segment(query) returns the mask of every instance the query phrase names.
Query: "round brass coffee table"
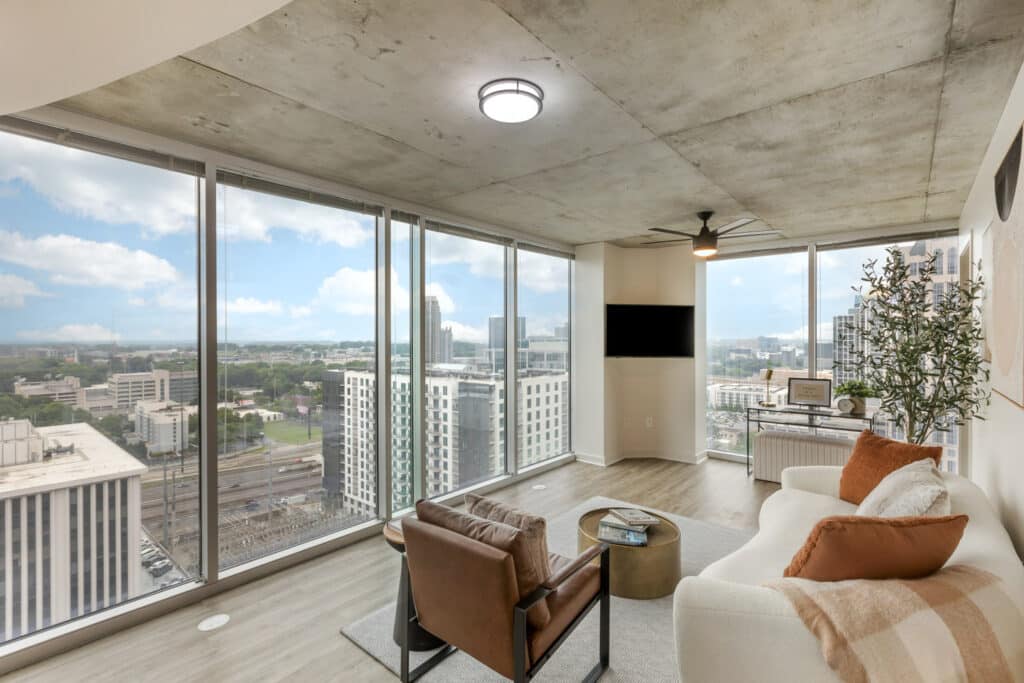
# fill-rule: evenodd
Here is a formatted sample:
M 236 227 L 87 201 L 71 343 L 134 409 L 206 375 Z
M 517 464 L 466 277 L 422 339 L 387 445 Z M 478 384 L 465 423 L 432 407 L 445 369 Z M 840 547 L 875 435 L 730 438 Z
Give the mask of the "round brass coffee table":
M 610 543 L 610 591 L 612 595 L 634 599 L 652 599 L 671 594 L 681 579 L 680 534 L 677 526 L 661 515 L 645 510 L 662 521 L 647 528 L 648 546 L 629 546 Z M 600 542 L 597 537 L 599 520 L 609 513 L 610 508 L 600 508 L 582 515 L 578 525 L 578 552 L 582 551 Z

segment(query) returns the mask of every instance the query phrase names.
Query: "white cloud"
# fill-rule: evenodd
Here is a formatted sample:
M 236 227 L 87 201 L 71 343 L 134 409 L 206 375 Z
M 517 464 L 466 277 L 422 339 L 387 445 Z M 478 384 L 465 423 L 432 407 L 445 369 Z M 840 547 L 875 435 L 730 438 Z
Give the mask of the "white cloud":
M 453 340 L 477 343 L 484 343 L 488 341 L 488 332 L 486 328 L 467 325 L 454 321 L 447 320 L 443 322 L 443 327 L 447 327 L 451 329 L 453 334 Z
M 374 315 L 376 311 L 376 273 L 373 269 L 367 270 L 357 270 L 347 267 L 343 267 L 324 280 L 318 290 L 314 304 L 335 312 L 353 315 Z M 407 301 L 409 295 L 401 296 L 395 290 L 393 285 L 393 297 L 397 297 L 396 301 Z M 392 272 L 393 283 L 398 274 Z
M 373 217 L 356 214 L 321 205 L 287 199 L 266 194 L 244 191 L 236 188 L 222 187 L 219 200 L 220 213 L 218 227 L 228 239 L 239 240 L 271 241 L 271 230 L 283 229 L 292 231 L 307 239 L 323 243 L 333 243 L 345 248 L 358 246 L 373 238 L 375 229 Z
M 52 330 L 28 330 L 19 332 L 18 336 L 27 340 L 57 342 L 112 342 L 120 339 L 120 334 L 115 333 L 97 324 L 68 324 Z
M 426 285 L 425 296 L 432 296 L 437 299 L 440 310 L 443 314 L 450 314 L 455 312 L 456 308 L 455 303 L 439 283 L 431 282 Z M 402 287 L 402 293 L 405 295 L 403 300 L 408 302 L 408 295 Z M 393 280 L 392 289 L 393 287 L 393 294 L 392 298 L 394 299 L 394 292 L 395 284 Z
M 568 260 L 527 251 L 519 250 L 518 255 L 518 280 L 520 285 L 537 292 L 549 293 L 567 290 L 569 277 Z
M 312 307 L 307 305 L 301 305 L 297 306 L 289 306 L 289 315 L 293 318 L 305 318 L 312 314 Z
M 49 273 L 51 282 L 60 284 L 108 287 L 129 290 L 134 290 L 157 284 L 172 283 L 178 279 L 178 272 L 168 261 L 143 250 L 132 250 L 114 242 L 96 242 L 65 234 L 49 234 L 34 238 L 24 237 L 19 233 L 0 230 L 0 260 Z
M 742 287 L 744 284 L 744 279 L 740 276 L 734 276 L 730 281 L 730 286 L 735 287 Z
M 148 235 L 159 235 L 196 231 L 196 180 L 192 177 L 138 164 L 133 164 L 109 157 L 15 135 L 0 133 L 0 182 L 22 181 L 47 198 L 62 211 L 113 224 L 141 224 Z
M 198 305 L 198 295 L 196 283 L 183 281 L 161 289 L 153 298 L 153 303 L 160 308 L 185 312 L 196 312 Z
M 0 308 L 20 308 L 24 306 L 26 297 L 46 297 L 51 296 L 40 290 L 35 283 L 15 275 L 0 273 Z
M 431 265 L 441 265 L 457 263 L 466 263 L 474 275 L 486 276 L 496 278 L 504 278 L 504 247 L 497 244 L 440 233 L 431 232 L 428 236 L 427 262 Z
M 273 300 L 262 300 L 250 297 L 240 297 L 226 301 L 226 311 L 228 315 L 233 315 L 240 314 L 244 315 L 251 314 L 280 314 L 283 309 L 282 305 L 279 301 Z
M 130 297 L 127 301 L 128 305 L 136 307 L 141 307 L 146 305 L 146 300 L 142 297 Z

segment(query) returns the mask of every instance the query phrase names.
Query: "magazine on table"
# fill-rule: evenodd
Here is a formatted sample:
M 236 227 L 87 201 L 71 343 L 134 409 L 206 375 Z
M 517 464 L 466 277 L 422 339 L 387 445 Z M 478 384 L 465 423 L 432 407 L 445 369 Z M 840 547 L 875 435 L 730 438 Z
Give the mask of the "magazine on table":
M 610 513 L 600 519 L 598 523 L 627 530 L 644 532 L 648 529 L 648 525 L 645 524 L 635 525 L 627 523 L 618 517 Z
M 609 512 L 632 526 L 645 525 L 649 526 L 659 524 L 660 520 L 656 517 L 636 508 L 612 508 Z
M 598 528 L 598 539 L 604 542 L 632 546 L 645 546 L 647 543 L 647 533 L 640 531 L 630 530 L 599 523 Z

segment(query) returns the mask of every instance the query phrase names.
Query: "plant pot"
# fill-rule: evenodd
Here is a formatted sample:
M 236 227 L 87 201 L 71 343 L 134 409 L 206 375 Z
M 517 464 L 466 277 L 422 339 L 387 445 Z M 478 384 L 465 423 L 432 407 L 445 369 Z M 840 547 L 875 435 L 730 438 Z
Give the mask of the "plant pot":
M 849 397 L 849 399 L 853 405 L 850 411 L 851 415 L 863 416 L 866 412 L 866 399 L 862 397 Z

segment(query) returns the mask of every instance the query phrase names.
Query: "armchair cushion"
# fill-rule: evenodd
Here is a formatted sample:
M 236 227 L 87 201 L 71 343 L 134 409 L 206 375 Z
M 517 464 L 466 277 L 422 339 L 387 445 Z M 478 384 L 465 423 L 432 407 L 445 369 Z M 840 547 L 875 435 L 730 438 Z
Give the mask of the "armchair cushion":
M 416 512 L 420 521 L 438 526 L 504 551 L 511 555 L 515 566 L 516 580 L 520 598 L 528 595 L 538 588 L 547 577 L 547 562 L 542 568 L 536 565 L 537 552 L 534 539 L 518 528 L 499 522 L 486 519 L 426 500 L 416 502 Z M 546 601 L 540 601 L 527 611 L 528 624 L 535 629 L 543 628 L 550 620 L 550 613 Z
M 575 618 L 597 594 L 600 589 L 600 567 L 593 565 L 588 565 L 581 568 L 566 579 L 545 599 L 550 612 L 550 621 L 542 628 L 532 630 L 527 637 L 531 662 L 536 662 L 558 638 Z M 575 560 L 550 552 L 549 561 L 553 575 L 558 575 L 575 564 Z M 600 546 L 594 546 L 599 552 Z
M 469 513 L 486 519 L 503 523 L 519 529 L 527 536 L 533 565 L 540 576 L 541 582 L 547 580 L 550 570 L 548 562 L 548 549 L 546 537 L 546 520 L 542 517 L 524 512 L 510 505 L 469 492 L 465 497 L 466 508 Z

